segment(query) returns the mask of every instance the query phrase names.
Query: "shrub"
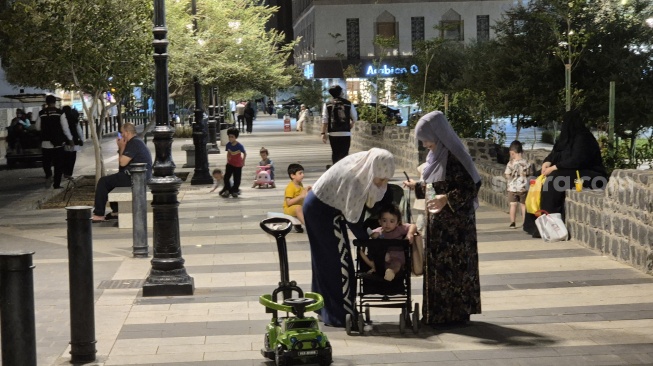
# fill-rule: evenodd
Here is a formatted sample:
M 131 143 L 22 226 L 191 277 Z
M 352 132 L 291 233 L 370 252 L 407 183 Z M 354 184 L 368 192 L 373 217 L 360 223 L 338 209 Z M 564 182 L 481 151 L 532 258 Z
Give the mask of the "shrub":
M 193 134 L 193 130 L 191 126 L 179 126 L 175 128 L 174 137 L 175 138 L 191 138 L 193 137 L 192 132 Z

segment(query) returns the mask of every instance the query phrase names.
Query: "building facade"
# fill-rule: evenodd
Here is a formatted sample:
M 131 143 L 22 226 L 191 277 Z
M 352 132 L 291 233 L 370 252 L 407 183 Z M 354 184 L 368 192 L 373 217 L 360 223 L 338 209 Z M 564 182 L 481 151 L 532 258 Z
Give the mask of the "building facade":
M 357 99 L 353 94 L 360 88 L 360 83 L 372 74 L 379 73 L 389 77 L 403 73 L 420 73 L 418 67 L 397 67 L 396 61 L 400 56 L 411 56 L 417 42 L 440 37 L 465 43 L 475 40 L 487 40 L 494 36 L 492 27 L 509 8 L 519 3 L 512 0 L 384 0 L 293 0 L 293 32 L 295 37 L 301 37 L 294 56 L 295 64 L 302 69 L 306 78 L 322 79 L 326 84 L 338 83 L 347 88 L 349 99 Z M 395 48 L 382 50 L 373 43 L 376 36 L 393 37 L 399 41 Z M 343 72 L 350 64 L 359 66 L 358 77 L 345 80 Z M 383 55 L 383 63 L 375 68 L 371 61 Z

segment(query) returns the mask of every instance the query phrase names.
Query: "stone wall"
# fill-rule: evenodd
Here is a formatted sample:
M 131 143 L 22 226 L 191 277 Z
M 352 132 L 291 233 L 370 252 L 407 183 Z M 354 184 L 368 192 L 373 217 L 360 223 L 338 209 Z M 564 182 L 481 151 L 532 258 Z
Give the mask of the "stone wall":
M 582 192 L 568 191 L 565 203 L 566 217 L 566 225 L 572 237 L 588 247 L 626 263 L 646 273 L 653 274 L 653 171 L 631 170 L 617 170 L 612 173 L 606 190 L 583 190 Z
M 572 238 L 586 246 L 630 265 L 646 273 L 653 274 L 653 171 L 629 170 L 616 170 L 611 176 L 606 190 L 598 190 L 568 191 L 566 203 L 566 223 Z M 383 127 L 360 121 L 356 124 L 352 139 L 352 151 L 360 151 L 375 147 L 385 148 L 395 154 L 398 169 L 405 170 L 412 178 L 417 176 L 416 167 L 425 160 L 426 152 L 419 150 L 412 131 L 405 127 L 389 126 Z M 464 139 L 463 141 L 474 160 L 483 181 L 479 194 L 481 200 L 504 211 L 508 211 L 508 204 L 506 200 L 506 182 L 503 174 L 508 158 L 507 148 L 499 146 L 488 140 L 476 139 Z M 538 171 L 549 151 L 542 149 L 524 151 L 525 158 L 534 163 Z M 306 133 L 319 135 L 321 129 L 319 117 L 314 117 L 314 122 L 307 124 Z

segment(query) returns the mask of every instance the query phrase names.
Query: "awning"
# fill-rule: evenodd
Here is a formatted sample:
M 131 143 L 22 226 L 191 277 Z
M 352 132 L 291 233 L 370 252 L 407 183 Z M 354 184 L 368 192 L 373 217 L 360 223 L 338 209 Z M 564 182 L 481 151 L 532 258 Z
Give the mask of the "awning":
M 49 94 L 41 93 L 36 94 L 21 94 L 7 95 L 3 95 L 0 97 L 16 100 L 22 103 L 32 103 L 41 104 L 45 103 L 45 97 Z M 57 101 L 61 101 L 61 98 L 57 97 L 56 98 Z

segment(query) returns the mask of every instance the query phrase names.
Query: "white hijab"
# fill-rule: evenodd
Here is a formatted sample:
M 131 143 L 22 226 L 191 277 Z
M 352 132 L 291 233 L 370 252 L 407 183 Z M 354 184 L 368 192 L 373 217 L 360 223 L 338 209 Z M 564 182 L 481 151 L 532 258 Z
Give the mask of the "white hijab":
M 373 204 L 381 200 L 386 190 L 387 186 L 380 188 L 376 187 L 373 182 L 374 178 L 388 179 L 394 176 L 395 164 L 393 154 L 386 150 L 377 148 L 373 148 L 368 151 L 359 152 L 349 155 L 336 163 L 321 176 L 313 186 L 312 190 L 320 201 L 342 212 L 346 220 L 353 223 L 359 220 L 366 202 Z

